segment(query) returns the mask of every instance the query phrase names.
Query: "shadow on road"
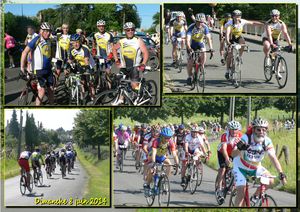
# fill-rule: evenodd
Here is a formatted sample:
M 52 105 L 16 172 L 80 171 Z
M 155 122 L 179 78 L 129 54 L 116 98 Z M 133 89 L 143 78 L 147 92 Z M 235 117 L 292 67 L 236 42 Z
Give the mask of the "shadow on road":
M 5 95 L 5 104 L 7 104 L 13 101 L 18 98 L 21 94 L 21 91 L 19 92 L 7 95 Z
M 116 190 L 115 188 L 114 193 L 125 193 L 136 194 L 140 194 L 145 193 L 141 190 L 136 190 L 132 191 L 128 190 Z
M 45 195 L 43 193 L 39 194 L 36 194 L 36 192 L 32 193 L 23 195 L 29 197 L 41 197 Z
M 35 186 L 39 188 L 46 187 L 51 187 L 51 185 L 44 185 L 46 184 L 37 186 Z
M 184 200 L 186 201 L 170 201 L 170 205 L 173 205 L 171 206 L 176 205 L 173 207 L 186 206 L 187 204 L 189 205 L 193 205 L 199 207 L 208 207 L 217 206 L 217 204 L 211 204 L 207 203 L 203 204 L 200 203 L 195 201 L 191 202 L 192 201 L 188 201 Z
M 68 180 L 75 180 L 75 178 L 64 177 L 63 179 Z

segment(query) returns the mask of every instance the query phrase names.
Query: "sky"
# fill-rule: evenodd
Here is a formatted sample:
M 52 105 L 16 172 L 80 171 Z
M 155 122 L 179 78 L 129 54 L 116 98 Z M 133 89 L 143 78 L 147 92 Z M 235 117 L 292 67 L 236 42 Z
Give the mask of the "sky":
M 5 12 L 10 12 L 16 15 L 22 15 L 22 6 L 23 8 L 23 15 L 28 16 L 36 16 L 37 12 L 43 9 L 52 8 L 56 8 L 56 4 L 5 4 Z M 151 27 L 153 20 L 152 21 L 152 16 L 156 13 L 160 11 L 160 5 L 158 4 L 136 4 L 138 12 L 141 18 L 142 23 L 141 24 L 141 28 L 147 28 Z
M 33 114 L 37 126 L 37 121 L 42 122 L 44 128 L 47 129 L 51 129 L 55 130 L 61 127 L 65 130 L 71 130 L 73 127 L 73 121 L 76 114 L 81 110 L 77 109 L 23 109 L 23 126 L 25 126 L 26 118 L 26 114 L 27 110 L 30 114 Z M 7 124 L 7 120 L 10 120 L 12 116 L 13 110 L 14 109 L 5 109 L 5 114 L 4 112 L 5 118 L 5 127 Z M 16 109 L 18 121 L 20 122 L 20 110 Z

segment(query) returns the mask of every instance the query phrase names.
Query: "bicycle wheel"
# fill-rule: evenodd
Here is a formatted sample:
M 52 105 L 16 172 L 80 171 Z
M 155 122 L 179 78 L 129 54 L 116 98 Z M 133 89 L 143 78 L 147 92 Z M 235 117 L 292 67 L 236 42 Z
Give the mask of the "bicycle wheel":
M 205 85 L 205 70 L 200 67 L 199 70 L 200 68 L 199 76 L 198 81 L 197 79 L 199 86 L 199 90 L 196 91 L 199 92 L 200 92 L 204 93 Z M 197 85 L 197 90 L 198 88 L 198 87 Z
M 179 68 L 178 73 L 180 73 L 182 71 L 183 65 L 182 66 L 183 59 L 181 51 L 181 49 L 177 49 L 177 58 L 178 70 Z
M 273 197 L 267 194 L 265 194 L 265 197 L 261 199 L 259 203 L 259 207 L 277 207 L 277 204 Z
M 233 83 L 235 88 L 237 88 L 241 86 L 241 66 L 240 57 L 238 56 L 234 59 L 233 63 L 234 63 L 233 76 L 232 75 L 233 79 Z
M 166 175 L 164 175 L 160 177 L 158 184 L 159 193 L 158 196 L 158 200 L 159 206 L 167 207 L 169 206 L 170 198 L 170 186 L 168 178 Z
M 30 182 L 29 181 L 30 193 L 33 189 L 33 178 L 31 174 L 29 174 Z
M 194 194 L 197 188 L 198 184 L 198 175 L 199 175 L 197 167 L 194 165 L 193 165 L 190 170 L 190 176 L 191 174 L 189 186 L 190 188 L 190 193 L 193 194 Z
M 50 177 L 50 171 L 48 166 L 46 169 L 46 174 L 48 180 Z
M 34 177 L 34 183 L 36 187 L 38 185 L 38 181 L 39 177 L 38 179 L 38 174 L 35 170 L 34 174 L 33 179 Z
M 26 178 L 23 174 L 20 179 L 20 191 L 22 195 L 24 195 L 26 191 L 27 186 L 26 183 Z
M 114 90 L 109 90 L 102 92 L 99 94 L 98 94 L 93 103 L 93 105 L 107 105 L 111 103 L 116 100 L 119 96 L 118 91 L 117 89 L 112 89 Z
M 159 60 L 157 56 L 156 55 L 152 55 L 151 57 L 150 55 L 149 61 L 148 59 L 147 65 L 151 67 L 150 71 L 156 71 L 159 67 Z
M 284 58 L 280 56 L 277 58 L 277 62 L 275 63 L 276 77 L 278 84 L 280 89 L 284 87 L 285 87 L 286 83 L 287 83 L 288 75 L 288 70 L 286 62 Z
M 264 60 L 264 75 L 267 83 L 268 82 L 272 79 L 273 74 L 272 73 L 272 62 L 270 57 L 265 57 Z
M 230 195 L 229 203 L 229 207 L 235 207 L 235 200 L 237 192 L 235 187 L 233 190 L 232 188 L 232 191 Z
M 182 186 L 184 192 L 185 191 L 186 191 L 187 188 L 190 180 L 190 174 L 188 173 L 190 173 L 189 169 L 191 168 L 187 167 L 186 170 L 185 174 L 185 178 L 186 182 L 184 186 Z
M 144 89 L 143 100 L 144 101 L 148 99 L 151 99 L 144 104 L 146 105 L 155 105 L 157 102 L 157 85 L 155 81 L 153 80 L 149 80 L 147 81 L 146 81 Z
M 154 190 L 153 187 L 154 189 L 154 185 L 153 181 L 150 185 L 150 189 L 147 193 L 148 193 L 146 196 L 145 194 L 146 201 L 148 206 L 152 206 L 154 202 L 155 198 L 155 196 L 154 192 L 149 192 Z M 145 193 L 146 194 L 146 191 Z
M 33 97 L 34 96 L 32 92 L 29 90 L 31 89 L 25 88 L 22 92 L 19 98 L 18 99 L 18 106 L 30 105 L 32 103 Z
M 124 160 L 123 162 L 124 154 L 124 150 L 122 150 L 122 152 L 120 160 L 120 171 L 123 172 L 123 167 L 124 163 L 123 165 Z
M 203 174 L 203 166 L 201 161 L 199 161 L 198 168 L 199 175 L 198 173 L 199 177 L 198 175 L 198 182 L 197 186 L 200 186 L 202 182 Z
M 227 192 L 230 191 L 231 188 L 233 184 L 234 180 L 234 175 L 232 171 L 232 169 L 226 169 L 225 176 L 225 183 L 226 193 L 224 193 L 224 197 L 226 197 Z

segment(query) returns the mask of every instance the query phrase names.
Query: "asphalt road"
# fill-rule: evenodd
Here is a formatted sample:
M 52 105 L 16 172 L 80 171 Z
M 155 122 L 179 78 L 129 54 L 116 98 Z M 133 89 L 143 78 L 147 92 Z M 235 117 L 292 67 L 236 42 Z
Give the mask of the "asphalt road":
M 127 151 L 126 158 L 124 165 L 124 169 L 122 173 L 115 168 L 115 162 L 113 167 L 114 171 L 114 201 L 113 203 L 115 207 L 147 207 L 147 203 L 143 191 L 143 176 L 135 170 L 133 159 L 131 155 L 131 151 Z M 180 175 L 170 175 L 170 186 L 171 190 L 169 207 L 220 207 L 216 201 L 214 191 L 214 184 L 217 173 L 216 171 L 204 165 L 204 176 L 201 184 L 193 195 L 189 193 L 189 186 L 184 193 L 180 184 L 181 180 Z M 268 194 L 273 195 L 279 207 L 283 206 L 296 207 L 296 195 L 291 194 L 274 190 L 268 190 Z M 228 207 L 229 205 L 229 196 L 227 196 L 225 203 L 221 206 Z M 157 195 L 152 207 L 158 207 Z M 251 188 L 249 193 L 253 192 L 253 188 Z
M 21 195 L 20 190 L 20 176 L 13 177 L 5 180 L 4 185 L 4 202 L 5 206 L 35 206 L 35 198 L 47 200 L 68 199 L 73 198 L 73 200 L 83 198 L 84 193 L 87 183 L 88 176 L 78 160 L 74 163 L 74 168 L 70 174 L 67 173 L 67 175 L 63 180 L 61 174 L 61 173 L 58 167 L 56 168 L 55 173 L 50 179 L 47 179 L 46 174 L 44 167 L 42 167 L 43 175 L 43 186 L 38 187 L 34 186 L 31 194 L 29 194 L 27 190 L 24 196 Z M 33 171 L 30 172 L 33 174 Z
M 20 95 L 22 90 L 25 86 L 26 84 L 24 80 L 20 79 L 19 78 L 19 68 L 11 68 L 13 69 L 6 68 L 5 71 L 5 77 L 6 75 L 5 84 L 5 92 L 4 90 L 5 98 L 5 105 L 10 106 L 18 106 L 18 98 Z M 68 100 L 68 95 L 65 89 L 64 82 L 64 78 L 63 73 L 60 79 L 59 85 L 55 93 L 55 105 L 69 105 Z M 157 98 L 158 100 L 156 104 L 158 107 L 160 104 L 160 97 L 161 93 L 160 84 L 160 70 L 153 72 L 148 72 L 145 76 L 146 80 L 150 80 L 151 79 L 155 81 L 157 85 Z M 114 73 L 118 73 L 118 69 L 116 69 L 113 65 L 112 70 Z M 32 102 L 31 106 L 34 106 L 36 102 Z M 44 100 L 48 99 L 45 96 Z
M 285 53 L 283 54 L 288 66 L 288 80 L 286 86 L 280 90 L 274 75 L 270 82 L 266 82 L 265 79 L 263 70 L 264 58 L 264 54 L 262 51 L 262 44 L 258 44 L 247 41 L 246 42 L 249 46 L 250 52 L 244 52 L 243 56 L 242 73 L 242 86 L 235 89 L 231 82 L 227 81 L 224 76 L 225 75 L 226 67 L 221 64 L 220 60 L 221 60 L 219 52 L 219 34 L 212 33 L 213 43 L 213 49 L 216 51 L 213 58 L 209 60 L 210 55 L 207 53 L 206 72 L 206 85 L 204 93 L 296 93 L 296 54 L 292 53 Z M 188 87 L 186 83 L 187 77 L 186 65 L 187 61 L 185 52 L 184 61 L 184 68 L 180 74 L 178 70 L 171 66 L 172 60 L 172 43 L 167 45 L 163 44 L 163 51 L 164 55 L 163 60 L 164 64 L 163 65 L 165 86 L 164 91 L 166 93 L 178 92 L 183 93 L 194 93 L 198 91 L 195 88 L 192 92 L 189 85 Z M 260 40 L 260 36 L 256 39 Z

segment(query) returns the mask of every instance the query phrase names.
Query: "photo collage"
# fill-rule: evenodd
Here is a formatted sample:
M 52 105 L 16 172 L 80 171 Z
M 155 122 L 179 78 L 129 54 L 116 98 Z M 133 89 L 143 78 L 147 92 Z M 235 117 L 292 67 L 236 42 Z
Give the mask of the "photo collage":
M 298 80 L 299 5 L 295 3 L 241 3 L 161 2 L 153 3 L 117 2 L 40 2 L 5 1 L 2 5 L 1 29 L 1 130 L 1 211 L 39 210 L 62 211 L 69 209 L 99 211 L 239 211 L 243 208 L 254 210 L 280 211 L 299 211 L 297 194 L 299 190 L 298 147 Z

